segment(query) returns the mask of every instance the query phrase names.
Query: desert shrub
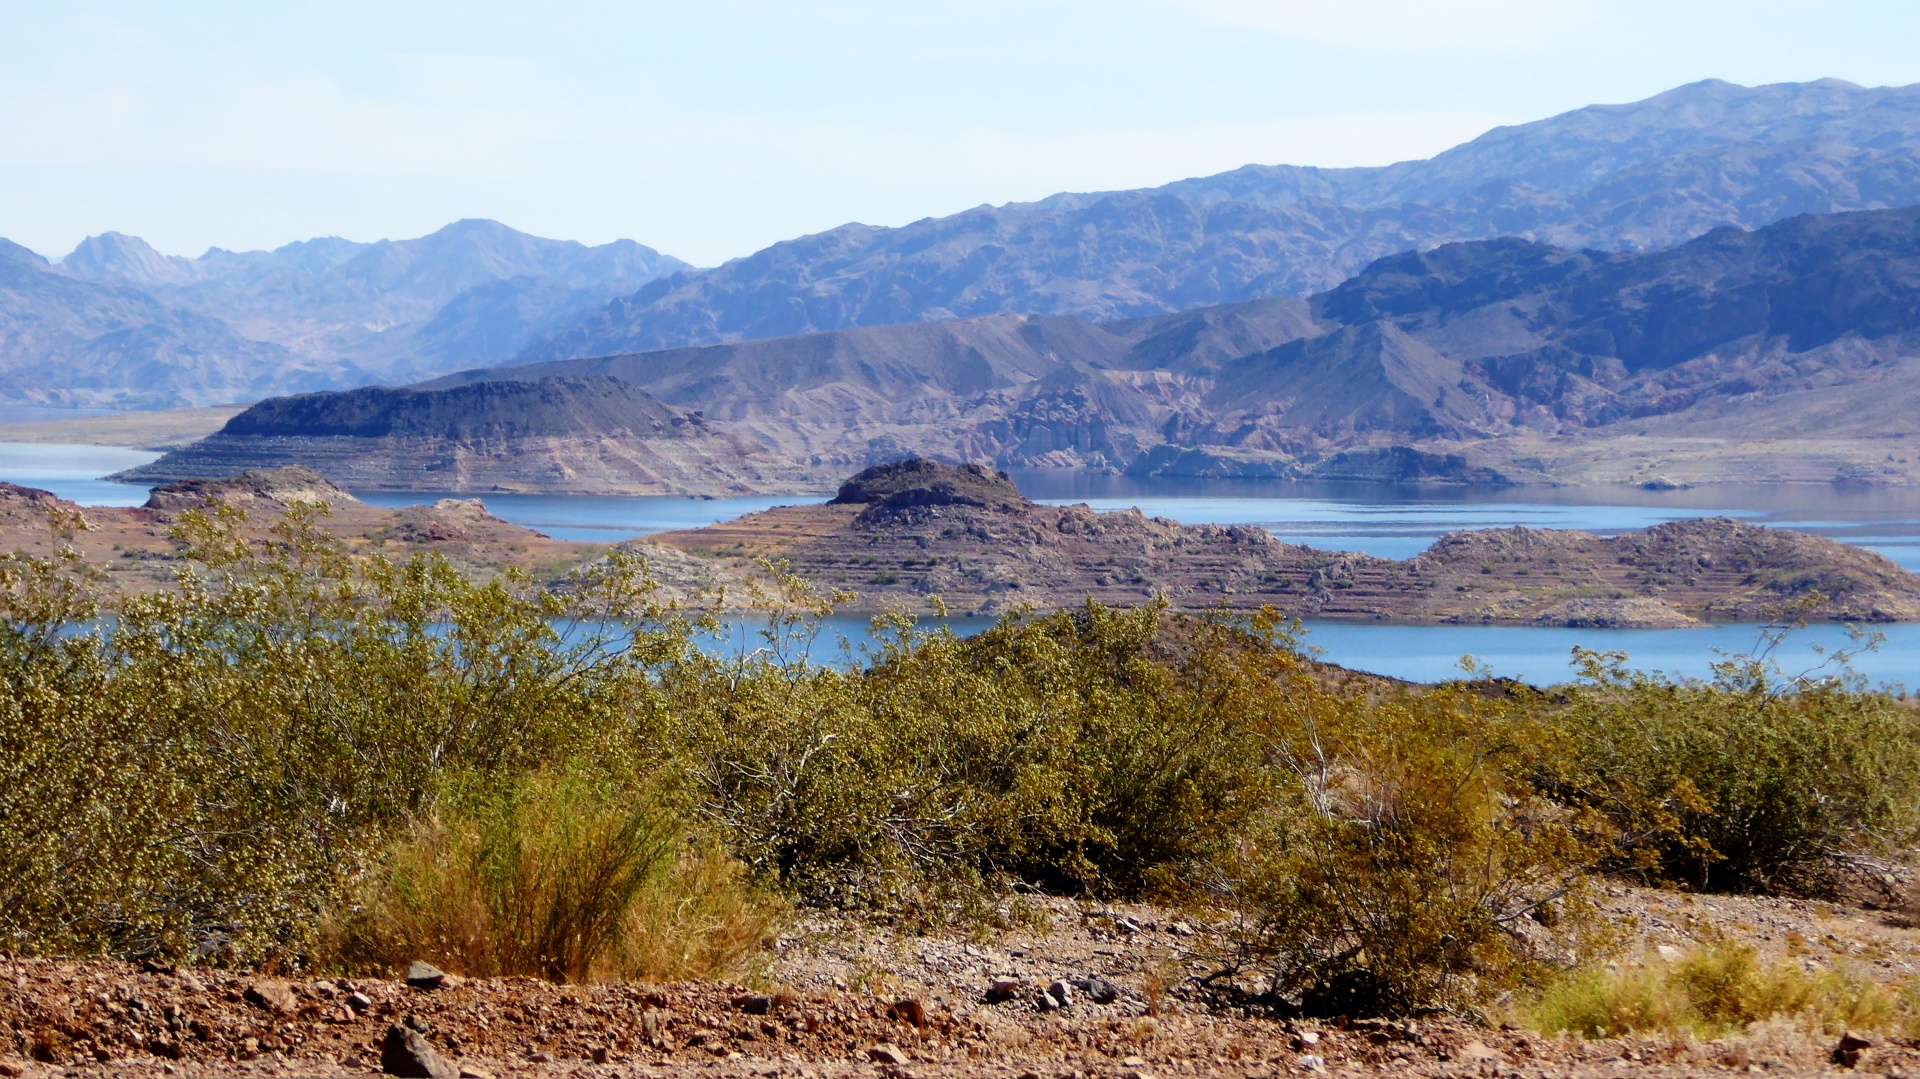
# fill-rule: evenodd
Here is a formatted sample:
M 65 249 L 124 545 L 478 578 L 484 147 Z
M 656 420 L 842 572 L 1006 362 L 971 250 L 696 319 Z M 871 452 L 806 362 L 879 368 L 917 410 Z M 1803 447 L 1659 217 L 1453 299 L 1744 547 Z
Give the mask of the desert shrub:
M 900 625 L 868 668 L 848 670 L 717 663 L 669 678 L 684 747 L 682 764 L 705 814 L 745 862 L 815 899 L 836 902 L 889 901 L 916 887 L 1020 879 L 1063 891 L 1137 891 L 1222 844 L 1262 799 L 1265 776 L 1250 727 L 1269 718 L 1259 700 L 1272 683 L 1259 664 L 1296 665 L 1299 657 L 1283 650 L 1198 647 L 1182 665 L 1158 661 L 1151 652 L 1165 626 L 1159 609 L 1124 611 L 1091 606 L 1040 618 L 1016 613 L 972 640 Z M 1234 627 L 1190 624 L 1193 633 L 1240 634 Z
M 511 577 L 475 582 L 435 557 L 400 565 L 352 557 L 316 529 L 314 510 L 292 512 L 266 537 L 249 541 L 241 515 L 223 508 L 184 517 L 179 533 L 191 559 L 175 590 L 130 598 L 110 597 L 70 552 L 49 560 L 18 554 L 0 558 L 0 928 L 11 950 L 184 955 L 235 961 L 297 957 L 344 878 L 372 855 L 449 769 L 508 774 L 570 759 L 590 760 L 612 775 L 644 770 L 652 683 L 638 672 L 685 644 L 685 631 L 648 604 L 648 584 L 634 565 L 614 563 L 557 593 Z
M 1528 1025 L 1547 1034 L 1571 1033 L 1586 1037 L 1620 1036 L 1637 1032 L 1689 1033 L 1708 1038 L 1742 1030 L 1751 1024 L 1780 1017 L 1790 1018 L 1815 1032 L 1830 1033 L 1849 1028 L 1872 1030 L 1909 1022 L 1909 1005 L 1885 986 L 1841 969 L 1804 970 L 1794 964 L 1763 964 L 1750 946 L 1721 940 L 1669 963 L 1656 957 L 1610 969 L 1586 966 L 1555 979 L 1521 1012 Z
M 1557 950 L 1545 923 L 1564 937 L 1583 931 L 1582 873 L 1593 857 L 1587 835 L 1565 811 L 1530 789 L 1518 768 L 1533 732 L 1505 715 L 1501 703 L 1464 688 L 1355 705 L 1351 699 L 1315 693 L 1300 702 L 1295 723 L 1279 729 L 1283 782 L 1276 803 L 1240 841 L 1237 857 L 1222 863 L 1221 899 L 1238 917 L 1223 939 L 1224 955 L 1209 981 L 1216 991 L 1282 1010 L 1324 1015 L 1403 1014 L 1431 1007 L 1472 1012 L 1494 997 L 1550 971 Z
M 771 911 L 712 850 L 692 846 L 685 825 L 658 797 L 587 777 L 541 770 L 491 789 L 450 783 L 373 870 L 360 896 L 361 907 L 336 930 L 330 961 L 349 968 L 395 969 L 422 957 L 471 976 L 531 976 L 573 982 L 609 977 L 711 976 L 728 968 L 763 936 Z
M 1916 807 L 1920 807 L 1920 714 L 1890 696 L 1841 680 L 1786 682 L 1760 658 L 1721 663 L 1713 680 L 1689 680 L 1625 671 L 1618 655 L 1587 652 L 1581 658 L 1588 683 L 1567 688 L 1565 702 L 1540 709 L 1562 738 L 1537 760 L 1539 788 L 1563 803 L 1602 814 L 1616 830 L 1617 852 L 1608 867 L 1707 890 L 1818 893 L 1830 887 L 1835 868 L 1851 855 L 1896 853 L 1915 838 Z

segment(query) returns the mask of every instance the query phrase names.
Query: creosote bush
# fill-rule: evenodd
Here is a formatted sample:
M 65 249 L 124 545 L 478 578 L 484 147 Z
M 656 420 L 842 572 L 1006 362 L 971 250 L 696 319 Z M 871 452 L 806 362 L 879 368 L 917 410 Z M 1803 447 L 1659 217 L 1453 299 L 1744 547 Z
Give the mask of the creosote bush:
M 1899 856 L 1920 834 L 1920 713 L 1890 696 L 1842 678 L 1789 680 L 1762 657 L 1725 661 L 1710 680 L 1675 679 L 1625 670 L 1623 654 L 1582 652 L 1576 656 L 1588 681 L 1566 690 L 1562 703 L 1538 697 L 1533 706 L 1560 737 L 1536 762 L 1539 789 L 1563 803 L 1600 814 L 1612 825 L 1614 842 L 1605 867 L 1700 889 L 1823 895 L 1832 889 L 1837 871 L 1853 855 Z
M 1233 857 L 1222 861 L 1221 900 L 1236 912 L 1213 985 L 1228 997 L 1324 1016 L 1408 1012 L 1433 1006 L 1466 1012 L 1549 971 L 1554 958 L 1546 925 L 1575 930 L 1584 911 L 1583 878 L 1592 857 L 1589 836 L 1568 811 L 1533 791 L 1517 767 L 1535 731 L 1479 694 L 1458 687 L 1421 695 L 1403 694 L 1361 705 L 1298 683 L 1291 698 L 1296 720 L 1276 726 L 1277 794 L 1257 826 L 1244 833 Z
M 609 777 L 637 777 L 651 769 L 646 740 L 634 737 L 656 716 L 647 668 L 686 647 L 687 628 L 655 604 L 641 568 L 618 560 L 554 592 L 513 576 L 474 582 L 435 557 L 403 564 L 353 558 L 315 527 L 316 508 L 297 509 L 253 541 L 240 511 L 220 506 L 183 516 L 176 533 L 191 561 L 173 591 L 129 598 L 108 597 L 70 549 L 51 560 L 0 555 L 0 929 L 10 951 L 185 956 L 229 962 L 298 961 L 347 878 L 369 862 L 451 771 L 511 777 L 556 762 L 591 761 Z
M 928 884 L 1027 882 L 1055 890 L 1103 894 L 1136 893 L 1217 851 L 1266 797 L 1267 772 L 1246 747 L 1263 739 L 1256 726 L 1267 721 L 1253 649 L 1229 650 L 1204 641 L 1181 660 L 1156 658 L 1155 641 L 1166 627 L 1159 610 L 1121 611 L 1092 606 L 1039 618 L 1018 612 L 971 640 L 898 625 L 870 666 L 854 670 L 716 661 L 682 664 L 667 688 L 685 772 L 706 816 L 748 864 L 816 900 L 847 903 L 889 902 Z

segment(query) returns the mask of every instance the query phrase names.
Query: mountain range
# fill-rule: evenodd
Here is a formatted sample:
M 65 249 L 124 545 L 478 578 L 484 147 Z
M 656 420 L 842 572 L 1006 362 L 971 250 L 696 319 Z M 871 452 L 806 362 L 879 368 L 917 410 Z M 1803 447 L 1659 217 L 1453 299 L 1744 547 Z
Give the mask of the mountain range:
M 1124 470 L 1142 475 L 1497 481 L 1660 479 L 1656 476 L 1557 475 L 1553 455 L 1592 466 L 1596 441 L 1657 435 L 1668 466 L 1694 468 L 1694 479 L 1913 480 L 1905 439 L 1920 436 L 1912 402 L 1920 392 L 1920 207 L 1794 217 L 1754 231 L 1725 227 L 1669 249 L 1643 253 L 1574 250 L 1517 238 L 1463 242 L 1382 258 L 1338 286 L 1307 298 L 1272 298 L 1104 325 L 1066 316 L 1008 315 L 828 331 L 771 339 L 468 370 L 406 390 L 438 420 L 404 448 L 367 440 L 351 395 L 325 394 L 255 405 L 216 435 L 141 470 L 141 479 L 217 473 L 302 461 L 284 435 L 350 439 L 327 452 L 400 482 L 430 483 L 431 461 L 452 456 L 478 461 L 495 487 L 538 489 L 550 479 L 512 473 L 513 439 L 497 403 L 477 427 L 450 396 L 513 386 L 530 403 L 549 387 L 622 386 L 643 397 L 618 406 L 666 424 L 697 423 L 797 466 L 783 478 L 818 487 L 849 468 L 917 453 L 1018 467 Z M 608 445 L 656 444 L 661 436 L 611 422 L 567 427 L 568 445 L 548 444 L 546 463 L 574 459 L 578 475 L 601 475 Z M 1768 469 L 1678 460 L 1670 446 L 1688 440 L 1746 446 Z M 1798 450 L 1752 449 L 1769 440 L 1800 440 Z M 534 411 L 519 426 L 535 435 Z
M 890 229 L 853 224 L 778 244 L 711 270 L 663 277 L 521 351 L 527 361 L 750 339 L 859 326 L 1003 314 L 1067 315 L 1097 321 L 1136 318 L 1261 297 L 1309 295 L 1333 287 L 1378 257 L 1457 241 L 1515 236 L 1567 247 L 1639 252 L 1672 246 L 1719 226 L 1754 228 L 1797 214 L 1894 207 L 1920 202 L 1920 87 L 1869 89 L 1834 80 L 1748 88 L 1710 79 L 1627 105 L 1596 105 L 1533 123 L 1500 128 L 1429 159 L 1370 169 L 1257 165 L 1144 190 L 1058 195 L 1038 202 L 988 206 Z
M 418 239 L 362 243 L 330 237 L 291 244 L 272 251 L 232 252 L 215 248 L 194 259 L 160 254 L 139 238 L 111 232 L 88 238 L 57 265 L 15 244 L 0 241 L 0 402 L 123 408 L 179 407 L 258 399 L 272 394 L 415 379 L 513 354 L 525 341 L 685 263 L 627 239 L 595 247 L 534 237 L 491 221 L 466 219 Z
M 427 378 L 460 368 L 728 343 L 834 330 L 997 316 L 1067 317 L 1086 323 L 1131 323 L 1208 306 L 1326 293 L 1382 256 L 1509 236 L 1561 248 L 1619 253 L 1659 251 L 1725 226 L 1756 229 L 1791 216 L 1920 204 L 1920 87 L 1867 88 L 1826 80 L 1750 88 L 1709 80 L 1626 105 L 1600 105 L 1492 132 L 1427 160 L 1348 170 L 1261 164 L 1145 190 L 1060 195 L 884 228 L 852 223 L 701 271 L 628 240 L 597 247 L 530 237 L 489 221 L 461 221 L 422 239 L 364 244 L 326 237 L 265 252 L 210 251 L 195 260 L 161 255 L 131 236 L 93 236 L 57 265 L 13 244 L 0 247 L 0 402 L 164 408 Z

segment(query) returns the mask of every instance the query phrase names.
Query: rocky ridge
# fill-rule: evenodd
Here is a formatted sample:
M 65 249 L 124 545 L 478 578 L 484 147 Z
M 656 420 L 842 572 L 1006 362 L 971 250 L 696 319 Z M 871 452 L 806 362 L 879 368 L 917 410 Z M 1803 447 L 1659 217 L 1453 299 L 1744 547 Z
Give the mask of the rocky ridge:
M 1897 443 L 1920 432 L 1902 401 L 1920 389 L 1920 208 L 1797 217 L 1753 232 L 1724 228 L 1672 249 L 1637 255 L 1565 249 L 1514 238 L 1452 245 L 1380 259 L 1340 286 L 1304 300 L 1273 299 L 1117 324 L 1014 315 L 841 330 L 774 339 L 476 370 L 436 380 L 434 388 L 513 379 L 614 376 L 793 462 L 842 471 L 914 453 L 1014 467 L 1126 471 L 1141 475 L 1459 483 L 1645 481 L 1673 471 L 1689 482 L 1744 480 L 1920 483 L 1920 460 Z M 1585 447 L 1651 436 L 1625 476 Z M 1714 454 L 1695 465 L 1695 442 Z
M 73 407 L 170 408 L 217 404 L 384 381 L 405 381 L 511 356 L 533 336 L 555 331 L 579 314 L 687 264 L 626 239 L 597 247 L 529 236 L 492 221 L 466 220 L 416 239 L 359 243 L 333 237 L 297 242 L 272 251 L 232 252 L 213 248 L 198 258 L 161 255 L 139 238 L 111 232 L 88 238 L 58 264 L 12 243 L 0 241 L 0 401 Z
M 627 240 L 595 247 L 528 236 L 491 221 L 463 220 L 419 239 L 359 243 L 328 236 L 255 253 L 210 250 L 195 260 L 159 254 L 137 238 L 109 232 L 88 239 L 59 264 L 0 240 L 0 401 L 127 408 L 181 407 L 428 377 L 463 367 L 720 343 L 860 327 L 990 316 L 1067 316 L 1092 322 L 1143 318 L 1265 297 L 1304 297 L 1333 287 L 1380 256 L 1508 235 L 1570 249 L 1641 252 L 1673 246 L 1725 225 L 1751 230 L 1799 214 L 1900 207 L 1920 202 L 1920 88 L 1865 88 L 1834 80 L 1746 88 L 1710 79 L 1629 104 L 1596 106 L 1493 131 L 1427 160 L 1359 170 L 1260 164 L 1144 190 L 1061 194 L 1033 203 L 986 206 L 893 229 L 854 224 L 787 241 L 705 272 Z
M 1259 527 L 1188 526 L 1132 511 L 1098 514 L 1084 505 L 1049 507 L 1027 500 L 1002 472 L 911 458 L 854 475 L 832 502 L 773 508 L 700 529 L 656 535 L 618 545 L 646 561 L 670 599 L 737 610 L 767 583 L 759 560 L 776 560 L 820 588 L 852 591 L 844 611 L 923 610 L 937 599 L 954 613 L 992 616 L 1020 604 L 1049 610 L 1093 599 L 1117 607 L 1164 601 L 1182 609 L 1273 606 L 1291 616 L 1352 620 L 1591 627 L 1667 627 L 1791 618 L 1859 622 L 1920 621 L 1920 580 L 1878 554 L 1819 537 L 1720 518 L 1683 520 L 1609 538 L 1585 532 L 1517 528 L 1451 533 L 1411 560 L 1399 561 L 1283 543 Z M 449 499 L 391 510 L 365 505 L 312 469 L 290 467 L 217 480 L 183 480 L 157 488 L 144 507 L 86 509 L 33 489 L 0 484 L 0 544 L 45 555 L 60 541 L 49 517 L 90 523 L 72 541 L 123 589 L 140 591 L 169 586 L 180 555 L 168 532 L 182 512 L 222 502 L 246 511 L 250 528 L 265 529 L 296 503 L 328 505 L 315 526 L 342 539 L 350 552 L 398 557 L 436 551 L 467 570 L 485 574 L 513 565 L 549 581 L 606 554 L 606 545 L 557 541 L 491 516 L 478 499 Z
M 1564 247 L 1640 252 L 1672 246 L 1724 225 L 1754 229 L 1793 215 L 1903 206 L 1920 202 L 1920 87 L 1866 88 L 1835 80 L 1748 87 L 1708 79 L 1629 104 L 1591 106 L 1539 121 L 1499 128 L 1429 159 L 1370 169 L 1256 165 L 1143 190 L 1060 194 L 1037 202 L 986 206 L 889 229 L 855 223 L 775 245 L 709 271 L 663 277 L 523 349 L 523 362 L 656 349 L 896 323 L 1011 314 L 1070 316 L 1096 321 L 1144 317 L 1259 297 L 1311 295 L 1334 286 L 1378 257 L 1452 242 L 1516 236 Z
M 341 540 L 352 554 L 378 554 L 401 561 L 416 553 L 436 552 L 467 573 L 487 575 L 512 565 L 541 577 L 556 577 L 605 550 L 600 546 L 557 541 L 490 515 L 481 500 L 449 498 L 431 504 L 389 509 L 366 505 L 312 469 L 294 466 L 217 479 L 190 479 L 157 486 L 142 507 L 82 507 L 38 489 L 0 483 L 0 545 L 46 558 L 62 543 L 69 543 L 88 561 L 105 569 L 108 587 L 124 593 L 143 593 L 171 587 L 182 563 L 180 542 L 170 536 L 182 513 L 224 503 L 244 512 L 243 534 L 262 536 L 296 504 L 326 507 L 314 520 L 314 527 Z M 85 528 L 61 535 L 75 521 L 85 521 Z

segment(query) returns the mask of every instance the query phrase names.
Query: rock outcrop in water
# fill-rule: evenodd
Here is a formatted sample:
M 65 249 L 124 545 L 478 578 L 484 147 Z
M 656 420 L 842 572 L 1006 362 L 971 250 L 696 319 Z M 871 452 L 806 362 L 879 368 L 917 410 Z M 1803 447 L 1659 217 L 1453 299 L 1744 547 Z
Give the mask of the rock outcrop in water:
M 981 468 L 912 460 L 873 468 L 849 479 L 831 504 L 776 508 L 710 527 L 652 537 L 652 541 L 704 556 L 720 571 L 749 574 L 756 558 L 774 558 L 816 584 L 857 591 L 853 608 L 924 607 L 935 595 L 956 611 L 994 613 L 1022 603 L 1049 609 L 1092 599 L 1124 606 L 1163 598 L 1183 608 L 1273 606 L 1288 614 L 1314 618 L 1589 627 L 1663 627 L 1772 619 L 1785 612 L 1815 620 L 1886 622 L 1920 620 L 1920 579 L 1877 554 L 1818 537 L 1718 518 L 1674 522 L 1609 538 L 1586 532 L 1519 528 L 1451 533 L 1414 559 L 1399 561 L 1283 543 L 1259 527 L 1188 526 L 1132 511 L 1098 514 L 1084 505 L 1053 507 L 1027 501 L 1006 477 Z
M 1400 561 L 1283 543 L 1259 527 L 1188 526 L 1132 511 L 1098 514 L 1086 506 L 1044 506 L 1024 498 L 1006 475 L 981 467 L 913 459 L 872 468 L 848 479 L 830 503 L 780 507 L 700 529 L 658 535 L 620 545 L 646 559 L 670 597 L 701 603 L 722 587 L 735 607 L 765 578 L 759 559 L 774 559 L 818 586 L 855 592 L 845 611 L 925 607 L 937 596 L 955 612 L 993 614 L 1024 603 L 1044 610 L 1095 600 L 1120 607 L 1164 600 L 1182 609 L 1273 606 L 1291 616 L 1369 621 L 1648 628 L 1792 618 L 1862 622 L 1920 621 L 1920 579 L 1877 554 L 1822 538 L 1720 518 L 1679 521 L 1617 536 L 1521 528 L 1450 533 L 1413 559 Z M 512 565 L 549 581 L 605 553 L 605 545 L 558 541 L 492 516 L 479 499 L 448 499 L 391 510 L 365 504 L 311 469 L 287 468 L 215 480 L 187 479 L 156 488 L 145 507 L 85 509 L 91 527 L 70 539 L 123 589 L 141 591 L 170 585 L 182 546 L 168 534 L 183 512 L 223 502 L 247 511 L 249 529 L 266 530 L 295 503 L 327 503 L 315 526 L 342 539 L 350 552 L 400 558 L 433 550 L 472 572 L 489 573 Z M 60 541 L 49 519 L 70 523 L 83 509 L 43 491 L 0 483 L 0 547 L 49 555 Z

